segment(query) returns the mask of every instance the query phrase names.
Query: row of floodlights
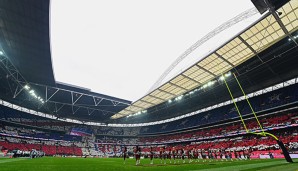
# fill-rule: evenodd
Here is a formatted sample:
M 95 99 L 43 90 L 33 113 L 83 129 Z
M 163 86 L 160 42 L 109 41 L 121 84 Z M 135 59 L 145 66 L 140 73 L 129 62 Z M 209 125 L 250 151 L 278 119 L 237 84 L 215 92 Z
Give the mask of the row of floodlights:
M 199 88 L 196 89 L 189 92 L 184 95 L 181 95 L 173 99 L 168 100 L 168 103 L 172 103 L 174 101 L 178 101 L 182 100 L 184 96 L 188 96 L 195 93 L 196 92 L 200 90 L 204 89 L 208 87 L 210 87 L 216 83 L 216 80 L 212 80 L 214 81 L 210 81 Z M 232 75 L 231 72 L 229 72 L 219 77 L 220 82 L 221 81 L 225 80 L 225 78 L 230 76 Z M 147 110 L 142 110 L 144 111 L 140 111 L 134 114 L 128 115 L 127 118 L 132 116 L 136 116 L 147 112 Z
M 298 34 L 297 36 L 293 36 L 292 38 L 294 39 L 298 39 Z M 293 39 L 289 38 L 288 41 L 291 41 Z
M 36 95 L 35 90 L 31 89 L 32 88 L 28 85 L 25 85 L 24 88 L 30 95 L 39 101 L 43 104 L 44 102 L 43 98 L 39 97 L 41 96 Z
M 148 111 L 146 110 L 142 110 L 144 111 L 140 111 L 134 114 L 128 115 L 127 118 L 133 116 L 135 116 L 146 113 Z
M 23 88 L 33 97 L 39 101 L 40 101 L 43 105 L 44 101 L 40 96 L 36 95 L 35 91 L 32 89 L 31 88 L 29 85 L 25 85 Z M 5 54 L 4 53 L 4 52 L 0 50 L 0 56 Z
M 204 89 L 208 87 L 210 87 L 216 83 L 216 80 L 212 80 L 214 81 L 210 81 L 199 88 L 193 90 L 189 92 L 184 95 L 181 95 L 173 99 L 168 100 L 168 103 L 172 103 L 174 101 L 180 101 L 183 97 L 184 96 L 188 96 L 195 93 L 196 92 L 200 90 Z M 229 72 L 219 77 L 220 82 L 221 81 L 225 80 L 225 78 L 231 76 L 231 72 Z

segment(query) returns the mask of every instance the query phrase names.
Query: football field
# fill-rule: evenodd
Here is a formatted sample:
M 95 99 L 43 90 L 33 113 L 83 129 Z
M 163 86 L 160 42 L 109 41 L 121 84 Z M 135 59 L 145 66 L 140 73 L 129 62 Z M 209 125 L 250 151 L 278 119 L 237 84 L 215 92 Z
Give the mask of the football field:
M 198 162 L 194 162 L 190 164 L 170 164 L 160 164 L 160 160 L 156 159 L 154 165 L 149 165 L 150 161 L 146 159 L 141 160 L 141 165 L 135 167 L 135 160 L 131 159 L 127 160 L 126 164 L 124 164 L 122 159 L 116 158 L 117 159 L 107 158 L 61 158 L 43 157 L 45 158 L 29 159 L 22 158 L 16 159 L 0 159 L 0 170 L 3 171 L 90 171 L 96 171 L 94 170 L 103 171 L 148 171 L 146 170 L 167 171 L 173 170 L 182 171 L 298 171 L 298 160 L 294 160 L 294 163 L 288 163 L 284 160 L 279 159 L 275 159 L 271 160 L 269 159 L 245 161 L 228 161 Z

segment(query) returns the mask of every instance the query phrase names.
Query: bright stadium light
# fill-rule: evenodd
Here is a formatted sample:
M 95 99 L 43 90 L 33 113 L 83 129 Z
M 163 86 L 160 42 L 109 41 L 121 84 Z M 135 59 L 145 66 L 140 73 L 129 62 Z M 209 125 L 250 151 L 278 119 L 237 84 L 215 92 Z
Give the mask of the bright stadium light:
M 182 99 L 183 95 L 181 95 L 177 97 L 176 96 L 175 100 L 178 101 Z
M 168 99 L 168 103 L 172 103 L 172 102 L 171 98 L 169 101 Z
M 44 99 L 37 95 L 33 89 L 30 90 L 30 87 L 27 85 L 25 85 L 24 88 L 25 89 L 29 92 L 29 94 L 35 98 L 43 104 L 44 103 L 45 103 Z
M 4 55 L 3 51 L 1 49 L 0 51 L 0 55 Z
M 227 77 L 231 76 L 231 72 L 229 72 L 225 74 L 225 77 Z
M 219 78 L 221 81 L 225 80 L 225 78 L 226 77 L 222 76 Z
M 26 85 L 23 87 L 27 90 L 31 89 L 30 88 L 30 86 Z
M 213 85 L 214 83 L 215 82 L 211 81 L 207 83 L 207 87 L 208 85 L 209 87 Z
M 230 72 L 227 73 L 219 77 L 219 80 L 223 81 L 224 80 L 226 79 L 224 78 L 231 76 L 233 74 Z

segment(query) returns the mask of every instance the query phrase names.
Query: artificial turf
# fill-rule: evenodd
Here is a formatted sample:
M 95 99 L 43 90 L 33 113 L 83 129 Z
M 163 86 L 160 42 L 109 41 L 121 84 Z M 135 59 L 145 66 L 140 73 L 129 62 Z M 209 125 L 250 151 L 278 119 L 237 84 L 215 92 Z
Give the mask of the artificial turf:
M 156 159 L 154 161 L 154 165 L 149 165 L 150 161 L 146 159 L 141 160 L 141 165 L 135 167 L 135 160 L 131 159 L 127 160 L 126 164 L 123 164 L 123 159 L 117 158 L 63 158 L 43 157 L 45 158 L 29 159 L 0 159 L 0 170 L 3 171 L 57 171 L 100 171 L 149 171 L 147 170 L 166 171 L 174 170 L 181 171 L 249 171 L 298 171 L 298 160 L 294 160 L 294 163 L 288 163 L 284 160 L 280 159 L 268 159 L 256 160 L 234 161 L 220 161 L 204 162 L 200 161 L 199 163 L 194 162 L 190 164 L 171 164 L 160 164 L 160 160 Z

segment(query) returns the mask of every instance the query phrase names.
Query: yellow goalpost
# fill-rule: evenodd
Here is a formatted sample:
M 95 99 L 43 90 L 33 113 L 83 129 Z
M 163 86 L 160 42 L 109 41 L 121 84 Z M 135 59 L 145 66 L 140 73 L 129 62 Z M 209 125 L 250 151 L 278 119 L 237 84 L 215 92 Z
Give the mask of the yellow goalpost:
M 243 118 L 241 113 L 236 102 L 231 90 L 223 74 L 221 74 L 224 79 L 223 80 L 225 84 L 233 102 L 233 104 L 234 104 L 241 121 L 245 129 L 246 133 L 248 133 L 263 136 L 270 136 L 275 139 L 281 148 L 285 157 L 285 159 L 289 162 L 293 162 L 287 150 L 282 142 L 274 135 L 268 132 L 265 132 L 254 110 L 242 87 L 236 75 L 233 72 L 233 75 L 241 91 L 253 114 L 261 130 L 261 132 L 254 132 L 248 129 Z

